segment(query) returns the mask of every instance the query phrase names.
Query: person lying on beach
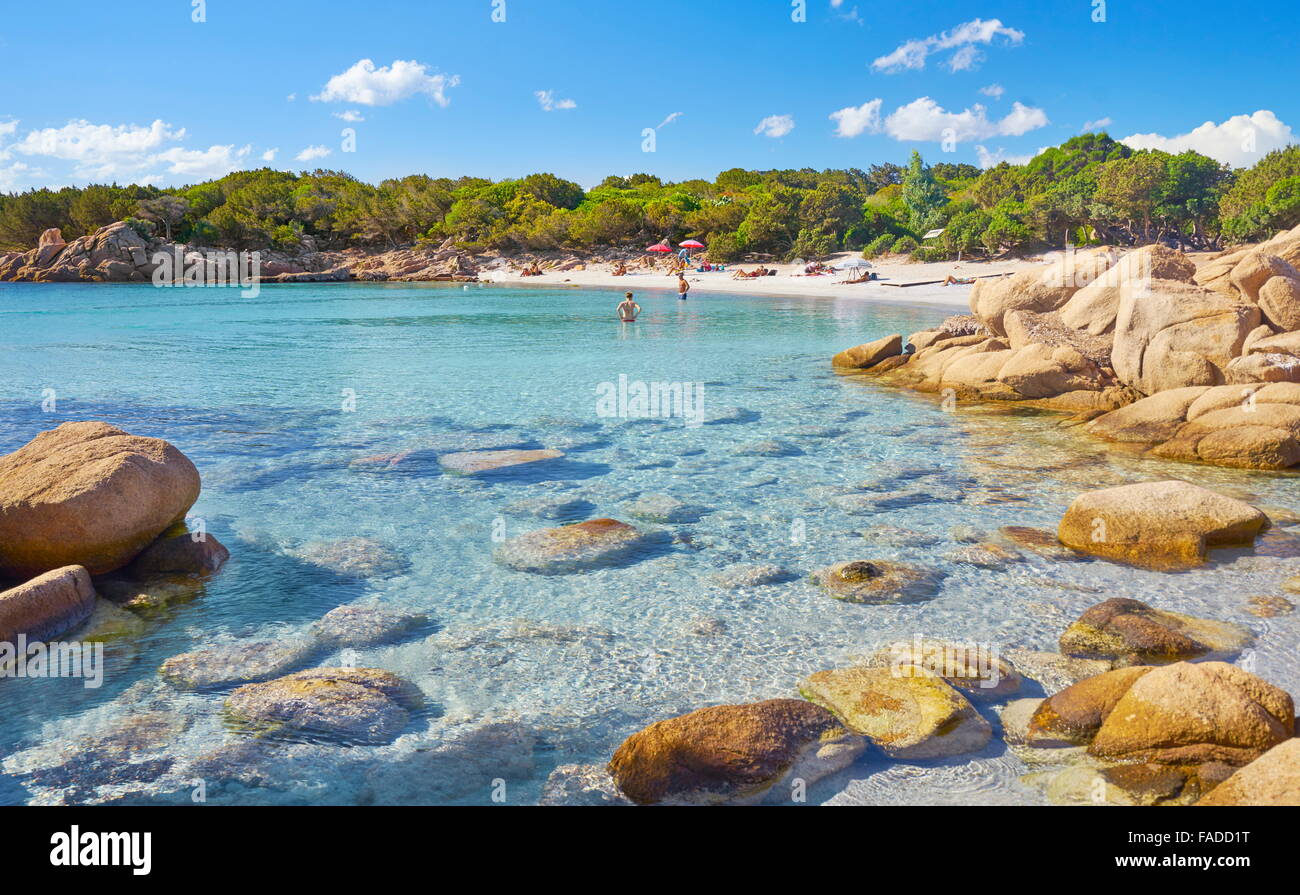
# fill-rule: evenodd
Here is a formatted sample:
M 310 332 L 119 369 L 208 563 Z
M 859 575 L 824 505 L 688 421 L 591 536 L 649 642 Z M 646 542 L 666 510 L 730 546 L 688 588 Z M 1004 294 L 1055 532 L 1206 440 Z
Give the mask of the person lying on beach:
M 838 284 L 857 284 L 867 282 L 876 279 L 876 275 L 874 272 L 866 271 L 856 278 L 852 278 L 838 282 Z
M 617 306 L 617 312 L 619 317 L 622 322 L 634 322 L 641 311 L 641 307 L 634 301 L 632 292 L 626 292 L 624 301 Z
M 959 278 L 950 274 L 945 279 L 942 285 L 946 286 L 951 285 L 966 285 L 974 283 L 974 277 L 966 278 Z
M 733 278 L 737 279 L 742 278 L 751 278 L 767 276 L 769 272 L 765 265 L 761 265 L 753 271 L 749 272 L 739 269 L 733 273 Z

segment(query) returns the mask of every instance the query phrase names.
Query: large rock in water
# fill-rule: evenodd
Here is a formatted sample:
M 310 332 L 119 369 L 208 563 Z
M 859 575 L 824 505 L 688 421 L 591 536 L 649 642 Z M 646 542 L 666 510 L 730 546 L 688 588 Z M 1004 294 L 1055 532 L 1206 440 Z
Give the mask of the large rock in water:
M 103 574 L 126 565 L 168 527 L 182 520 L 201 492 L 198 472 L 186 456 L 165 440 L 130 435 L 102 422 L 65 423 L 39 435 L 19 450 L 0 458 L 0 574 L 24 578 L 67 565 L 82 565 L 92 574 Z
M 1168 569 L 1194 567 L 1205 562 L 1208 547 L 1248 545 L 1270 524 L 1264 513 L 1248 504 L 1182 481 L 1166 481 L 1128 485 L 1086 492 L 1075 499 L 1063 517 L 1057 533 L 1062 543 L 1076 550 L 1148 568 Z
M 630 736 L 614 753 L 608 769 L 624 795 L 639 804 L 747 804 L 791 799 L 782 783 L 798 778 L 809 784 L 852 763 L 865 750 L 865 740 L 847 731 L 828 710 L 799 699 L 775 699 L 751 704 L 708 707 L 677 717 L 657 722 Z
M 96 595 L 89 574 L 82 566 L 69 566 L 47 572 L 11 589 L 0 592 L 0 643 L 15 644 L 19 635 L 25 635 L 29 641 L 53 639 L 86 620 L 95 609 Z
M 512 569 L 540 574 L 563 574 L 622 563 L 633 557 L 648 541 L 647 535 L 635 527 L 613 519 L 603 518 L 559 527 L 534 531 L 506 541 L 495 550 L 494 557 L 500 564 Z
M 1245 389 L 1240 385 L 1175 389 L 1162 392 L 1100 416 L 1087 425 L 1086 430 L 1106 440 L 1147 445 L 1154 456 L 1249 469 L 1283 469 L 1300 462 L 1300 383 L 1278 382 Z
M 830 710 L 854 732 L 865 735 L 886 754 L 898 759 L 925 759 L 945 757 L 980 750 L 990 741 L 991 726 L 963 696 L 938 675 L 922 667 L 906 665 L 895 668 L 852 667 L 815 673 L 799 684 L 800 693 L 811 701 Z
M 1230 805 L 1253 806 L 1300 806 L 1300 739 L 1292 738 L 1275 746 L 1263 755 L 1237 771 L 1209 794 L 1196 802 L 1197 806 L 1226 806 Z
M 832 360 L 832 366 L 846 368 L 868 368 L 889 357 L 893 357 L 902 353 L 902 340 L 900 334 L 895 334 L 837 353 Z
M 1237 625 L 1154 608 L 1140 601 L 1123 598 L 1113 598 L 1088 609 L 1060 637 L 1060 649 L 1064 655 L 1082 658 L 1101 658 L 1121 660 L 1131 663 L 1164 663 L 1207 656 L 1211 654 L 1224 656 L 1238 653 L 1254 642 L 1251 632 Z
M 404 679 L 384 670 L 369 668 L 314 668 L 262 683 L 249 684 L 234 691 L 225 702 L 224 712 L 227 723 L 238 731 L 271 738 L 349 744 L 380 745 L 392 742 L 409 723 L 411 714 L 422 707 L 423 699 L 418 689 Z
M 1078 683 L 1044 700 L 1030 721 L 1027 741 L 1030 746 L 1088 745 L 1088 754 L 1107 761 L 1142 761 L 1184 766 L 1213 761 L 1242 766 L 1294 735 L 1294 705 L 1289 694 L 1234 665 L 1221 662 L 1179 663 L 1158 667 L 1140 666 L 1113 670 Z
M 1093 756 L 1112 760 L 1147 761 L 1176 764 L 1216 761 L 1243 766 L 1294 735 L 1295 707 L 1289 694 L 1232 664 L 1220 662 L 1183 663 L 1157 667 L 1135 680 L 1106 717 L 1088 749 Z
M 1237 301 L 1199 285 L 1167 280 L 1152 280 L 1141 288 L 1123 289 L 1116 321 L 1111 361 L 1118 380 L 1146 395 L 1174 388 L 1203 385 L 1220 385 L 1226 381 L 1225 369 L 1230 361 L 1241 354 L 1245 338 L 1260 324 L 1261 314 L 1258 306 Z

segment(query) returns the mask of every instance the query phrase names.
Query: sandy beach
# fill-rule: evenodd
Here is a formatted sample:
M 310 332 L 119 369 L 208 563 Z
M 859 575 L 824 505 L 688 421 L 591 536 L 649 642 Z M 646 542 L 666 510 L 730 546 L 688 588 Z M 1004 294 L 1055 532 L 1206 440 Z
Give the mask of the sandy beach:
M 803 263 L 769 263 L 765 266 L 778 272 L 775 276 L 751 279 L 734 279 L 736 269 L 754 270 L 758 264 L 729 265 L 724 272 L 688 272 L 692 299 L 718 294 L 813 297 L 818 298 L 849 298 L 883 302 L 936 305 L 967 309 L 971 285 L 943 286 L 941 281 L 950 274 L 960 278 L 995 276 L 1014 273 L 1044 262 L 1041 257 L 1029 259 L 920 263 L 889 259 L 873 261 L 871 270 L 880 278 L 866 283 L 846 284 L 851 272 L 812 276 L 803 275 Z M 664 271 L 633 270 L 622 276 L 613 276 L 610 264 L 600 263 L 579 270 L 547 271 L 538 276 L 521 277 L 517 270 L 504 267 L 484 270 L 481 280 L 495 284 L 537 287 L 570 286 L 580 288 L 618 289 L 635 293 L 650 290 L 676 291 L 676 277 Z M 827 262 L 832 265 L 857 256 L 849 251 L 834 256 Z

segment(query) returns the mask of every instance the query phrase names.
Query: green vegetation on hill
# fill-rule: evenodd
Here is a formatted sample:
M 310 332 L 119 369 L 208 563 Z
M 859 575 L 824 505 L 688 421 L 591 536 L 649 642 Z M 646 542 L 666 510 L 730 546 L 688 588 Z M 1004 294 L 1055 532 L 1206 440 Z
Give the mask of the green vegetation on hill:
M 602 246 L 639 246 L 663 238 L 676 242 L 691 236 L 707 243 L 712 259 L 729 262 L 750 253 L 809 258 L 843 250 L 911 253 L 924 260 L 1095 243 L 1135 245 L 1161 241 L 1196 249 L 1259 239 L 1300 223 L 1300 145 L 1272 152 L 1251 168 L 1235 171 L 1195 152 L 1135 151 L 1102 133 L 1080 135 L 1019 165 L 1004 163 L 982 171 L 968 164 L 926 164 L 915 151 L 906 167 L 888 163 L 847 170 L 726 170 L 713 179 L 668 183 L 648 174 L 608 177 L 590 191 L 546 172 L 498 182 L 472 177 L 453 179 L 415 175 L 368 185 L 340 171 L 319 170 L 297 174 L 261 168 L 182 188 L 104 185 L 0 195 L 0 249 L 29 249 L 45 229 L 59 226 L 68 240 L 123 218 L 142 230 L 194 244 L 294 250 L 309 236 L 320 248 L 385 247 L 450 239 L 467 250 L 584 250 Z M 944 234 L 922 243 L 925 232 L 941 228 Z

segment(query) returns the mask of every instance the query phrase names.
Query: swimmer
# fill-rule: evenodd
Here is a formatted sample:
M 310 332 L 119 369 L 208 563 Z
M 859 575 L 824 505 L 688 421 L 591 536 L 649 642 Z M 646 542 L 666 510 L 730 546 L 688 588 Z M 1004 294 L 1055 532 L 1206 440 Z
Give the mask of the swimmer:
M 634 322 L 641 311 L 641 307 L 634 301 L 632 292 L 625 293 L 625 300 L 617 306 L 617 312 L 619 317 L 622 322 Z

